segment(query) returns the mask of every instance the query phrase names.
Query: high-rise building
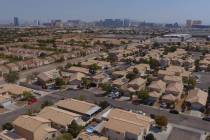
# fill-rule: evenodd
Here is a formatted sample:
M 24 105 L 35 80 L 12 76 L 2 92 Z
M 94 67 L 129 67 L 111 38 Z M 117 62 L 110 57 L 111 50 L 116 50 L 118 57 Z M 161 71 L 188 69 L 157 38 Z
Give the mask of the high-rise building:
M 192 20 L 187 20 L 186 23 L 186 27 L 191 27 L 192 25 Z
M 130 25 L 130 20 L 128 19 L 124 19 L 123 26 L 125 27 L 129 27 Z
M 19 21 L 18 17 L 14 17 L 14 26 L 19 26 Z

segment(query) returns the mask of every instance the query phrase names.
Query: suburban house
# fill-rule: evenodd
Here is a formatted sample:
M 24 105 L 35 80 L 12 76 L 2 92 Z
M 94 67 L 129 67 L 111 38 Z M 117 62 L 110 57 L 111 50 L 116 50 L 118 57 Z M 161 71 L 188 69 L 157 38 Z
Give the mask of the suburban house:
M 144 90 L 146 85 L 146 80 L 139 77 L 140 78 L 137 78 L 129 82 L 127 86 L 129 92 L 134 92 Z
M 57 129 L 59 130 L 63 130 L 61 129 L 67 130 L 68 126 L 68 124 L 69 126 L 74 119 L 78 124 L 82 124 L 79 121 L 79 120 L 81 116 L 81 115 L 73 113 L 74 112 L 71 112 L 64 110 L 51 106 L 50 107 L 46 107 L 36 116 L 43 118 L 47 119 L 47 120 L 51 121 L 52 125 L 52 127 Z
M 1 65 L 0 66 L 0 77 L 6 75 L 4 74 L 8 74 L 10 72 L 9 68 L 5 67 L 7 66 Z
M 66 100 L 61 100 L 55 104 L 58 108 L 68 111 L 81 115 L 82 120 L 87 121 L 93 116 L 99 112 L 101 108 L 98 106 L 94 104 L 83 101 L 72 99 L 64 99 Z
M 162 93 L 154 91 L 150 91 L 149 94 L 150 100 L 157 101 L 155 100 L 159 99 L 162 94 Z
M 105 136 L 111 139 L 112 140 L 124 140 L 128 139 L 133 140 L 143 140 L 143 138 L 149 131 L 151 124 L 153 124 L 154 121 L 151 119 L 149 117 L 138 114 L 131 112 L 119 109 L 109 109 L 108 112 L 103 115 L 103 116 L 106 121 L 104 125 L 103 134 Z
M 167 85 L 168 84 L 177 82 L 178 83 L 182 83 L 182 77 L 180 76 L 165 76 L 164 79 L 164 83 L 165 81 Z
M 24 92 L 32 92 L 32 90 L 28 88 L 14 84 L 2 84 L 4 85 L 0 85 L 0 96 L 8 98 L 17 99 L 17 98 L 21 98 Z
M 159 81 L 153 81 L 148 87 L 149 91 L 155 91 L 159 93 L 164 93 L 166 88 L 166 83 L 163 81 L 161 80 L 157 80 Z
M 137 64 L 139 65 L 132 66 L 127 69 L 128 72 L 133 72 L 133 69 L 136 68 L 142 77 L 143 76 L 147 73 L 147 71 L 151 70 L 150 69 L 150 66 L 147 64 Z
M 112 76 L 116 78 L 120 78 L 125 76 L 128 72 L 129 71 L 123 70 L 121 71 L 116 71 L 112 72 Z
M 44 140 L 51 139 L 57 137 L 59 133 L 58 132 L 57 130 L 51 127 L 51 122 L 48 120 L 40 117 L 34 116 L 23 115 L 21 116 L 20 116 L 14 121 L 13 122 L 14 129 L 16 134 L 25 138 L 28 140 Z
M 69 84 L 69 88 L 74 89 L 79 89 L 81 86 L 82 82 L 82 78 L 88 77 L 84 74 L 79 72 L 75 72 L 77 73 L 71 73 L 70 78 L 68 84 Z
M 91 59 L 88 60 L 83 62 L 80 64 L 84 67 L 89 68 L 91 65 L 96 64 L 101 68 L 103 68 L 101 69 L 107 68 L 111 66 L 110 62 L 104 61 L 102 61 Z
M 80 133 L 77 139 L 78 140 L 108 140 L 108 138 L 103 136 L 101 136 L 94 134 L 89 134 L 85 132 L 81 132 L 83 133 Z
M 79 72 L 87 75 L 91 74 L 89 72 L 89 69 L 81 67 L 80 67 L 73 66 L 69 68 L 68 71 L 72 73 L 73 73 Z
M 158 72 L 158 76 L 161 80 L 162 79 L 166 76 L 174 76 L 174 72 L 163 70 L 159 70 Z
M 6 65 L 9 69 L 11 71 L 19 71 L 20 70 L 18 65 L 14 63 L 10 63 Z
M 119 78 L 112 81 L 112 85 L 117 86 L 115 87 L 120 87 L 126 84 L 126 82 L 127 84 L 129 80 L 127 78 L 123 77 L 121 78 Z
M 99 73 L 99 74 L 93 76 L 92 78 L 93 80 L 97 85 L 101 83 L 105 83 L 109 81 L 110 79 L 108 75 L 103 73 Z
M 48 71 L 44 72 L 43 72 L 37 75 L 38 81 L 39 84 L 43 86 L 41 87 L 47 88 L 51 88 L 55 87 L 55 80 L 60 77 L 60 73 L 59 70 L 55 69 L 51 70 Z
M 175 96 L 181 95 L 183 91 L 183 84 L 178 82 L 174 82 L 176 83 L 172 83 L 168 84 L 168 85 L 165 92 L 167 94 L 173 94 Z
M 183 91 L 183 84 L 178 82 L 174 82 L 176 83 L 172 83 L 168 84 L 168 85 L 166 89 L 165 93 L 162 97 L 162 100 L 170 102 L 176 102 L 174 101 L 179 100 L 181 95 Z
M 207 102 L 208 94 L 208 93 L 201 90 L 202 89 L 195 88 L 197 89 L 190 90 L 187 97 L 185 101 L 190 104 L 193 110 L 199 110 L 203 108 L 203 106 L 204 108 Z
M 176 76 L 181 76 L 181 75 L 185 70 L 183 67 L 171 65 L 168 67 L 167 67 L 166 71 L 174 72 Z

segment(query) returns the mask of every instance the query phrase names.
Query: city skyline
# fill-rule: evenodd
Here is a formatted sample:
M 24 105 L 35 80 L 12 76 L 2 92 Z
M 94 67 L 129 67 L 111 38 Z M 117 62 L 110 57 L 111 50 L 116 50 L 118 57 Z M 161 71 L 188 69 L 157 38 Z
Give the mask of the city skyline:
M 16 1 L 6 0 L 2 0 L 0 7 L 0 21 L 12 21 L 12 17 L 19 17 L 19 19 L 31 21 L 37 19 L 44 21 L 48 21 L 52 19 L 60 19 L 64 20 L 73 19 L 78 19 L 86 21 L 93 21 L 102 19 L 113 18 L 118 18 L 122 19 L 126 18 L 141 21 L 153 22 L 162 23 L 170 23 L 174 22 L 185 23 L 186 19 L 191 19 L 202 20 L 206 24 L 210 24 L 210 18 L 204 14 L 210 12 L 207 7 L 210 3 L 208 0 L 200 0 L 203 2 L 199 2 L 195 0 L 190 0 L 190 2 L 183 3 L 183 0 L 178 0 L 174 1 L 170 0 L 161 0 L 157 1 L 149 0 L 137 0 L 129 1 L 123 0 L 119 1 L 107 0 L 100 0 L 102 1 L 93 0 L 90 2 L 79 0 L 64 0 L 60 1 L 52 0 L 47 0 L 43 1 L 39 0 L 35 1 L 29 0 Z M 201 6 L 203 8 L 197 8 Z

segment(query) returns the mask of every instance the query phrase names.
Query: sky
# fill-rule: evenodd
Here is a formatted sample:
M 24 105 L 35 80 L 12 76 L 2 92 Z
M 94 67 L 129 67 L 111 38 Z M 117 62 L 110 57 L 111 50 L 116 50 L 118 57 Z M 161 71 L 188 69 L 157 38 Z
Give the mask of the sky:
M 205 23 L 210 24 L 210 0 L 0 0 L 0 20 L 11 20 L 12 22 L 14 16 L 16 16 L 23 20 L 33 20 L 37 19 L 47 21 L 53 19 L 60 19 L 64 20 L 73 19 L 79 19 L 87 21 L 91 21 L 103 19 L 108 18 L 126 18 L 141 21 L 155 22 L 162 23 L 168 23 L 175 22 L 184 23 L 186 19 L 197 19 L 201 20 Z

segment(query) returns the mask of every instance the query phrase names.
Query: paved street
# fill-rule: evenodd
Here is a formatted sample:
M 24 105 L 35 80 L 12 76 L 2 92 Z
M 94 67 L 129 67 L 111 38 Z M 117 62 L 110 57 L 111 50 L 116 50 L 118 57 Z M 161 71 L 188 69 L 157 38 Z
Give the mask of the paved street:
M 202 131 L 206 131 L 210 132 L 210 122 L 208 122 L 204 121 L 199 118 L 180 114 L 180 115 L 171 114 L 164 110 L 159 110 L 148 106 L 140 105 L 134 105 L 130 102 L 126 101 L 117 101 L 107 97 L 95 97 L 93 93 L 87 90 L 79 90 L 75 91 L 69 90 L 68 91 L 60 92 L 53 93 L 40 98 L 38 103 L 34 104 L 34 105 L 22 108 L 12 112 L 0 115 L 0 125 L 4 124 L 4 123 L 12 121 L 18 116 L 22 114 L 26 113 L 29 108 L 35 108 L 39 107 L 41 103 L 45 100 L 50 100 L 54 102 L 58 101 L 59 99 L 66 98 L 73 98 L 78 99 L 82 96 L 84 96 L 86 100 L 93 103 L 97 101 L 97 102 L 105 100 L 109 102 L 112 106 L 128 110 L 132 109 L 133 110 L 140 110 L 144 112 L 148 115 L 152 114 L 161 115 L 166 115 L 169 120 L 169 122 L 177 125 L 181 125 L 185 127 L 191 127 L 192 129 L 196 129 Z
M 39 98 L 39 101 L 36 103 L 30 106 L 26 106 L 22 108 L 16 110 L 5 114 L 0 114 L 0 126 L 1 126 L 7 122 L 10 122 L 16 119 L 19 115 L 26 114 L 29 108 L 30 109 L 35 109 L 40 108 L 40 105 L 46 100 L 53 101 L 51 102 L 56 102 L 60 99 L 57 97 L 56 99 L 55 95 L 53 98 L 51 95 L 47 96 L 49 95 Z
M 74 98 L 78 99 L 81 95 L 85 96 L 88 101 L 93 102 L 93 103 L 97 101 L 98 102 L 104 100 L 108 101 L 112 106 L 125 109 L 128 110 L 132 109 L 133 110 L 140 110 L 144 112 L 149 115 L 152 114 L 160 115 L 164 115 L 168 117 L 169 121 L 170 122 L 178 125 L 182 125 L 188 127 L 190 127 L 201 130 L 202 131 L 206 131 L 210 132 L 210 122 L 208 122 L 204 121 L 199 118 L 191 116 L 179 114 L 180 115 L 170 114 L 168 111 L 156 109 L 149 106 L 139 105 L 134 105 L 130 102 L 112 100 L 111 98 L 105 97 L 95 97 L 92 92 L 86 91 L 81 91 L 77 90 L 79 91 L 65 91 L 62 95 L 64 97 Z M 61 93 L 57 93 L 59 94 L 61 95 Z

